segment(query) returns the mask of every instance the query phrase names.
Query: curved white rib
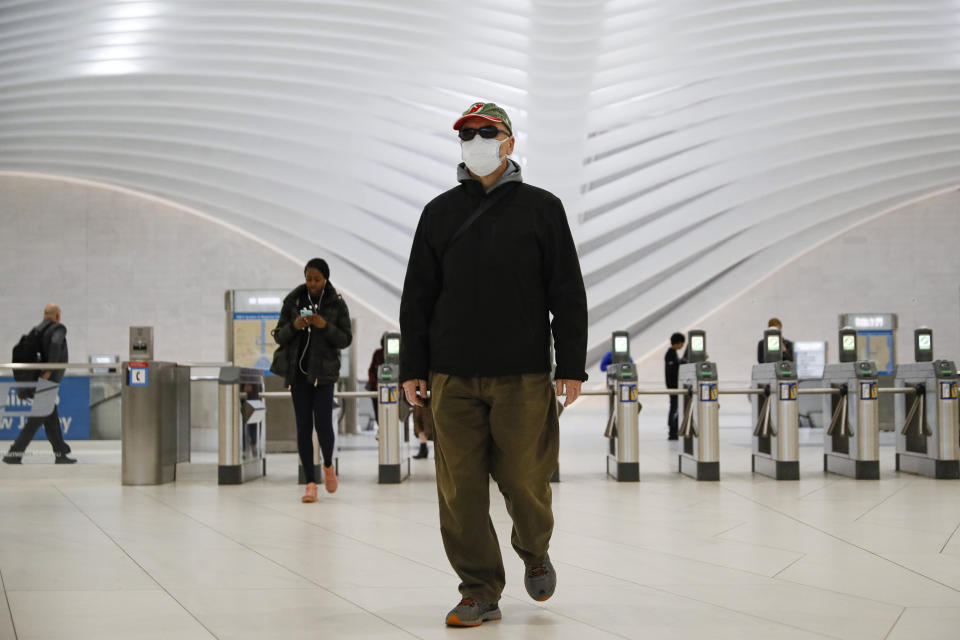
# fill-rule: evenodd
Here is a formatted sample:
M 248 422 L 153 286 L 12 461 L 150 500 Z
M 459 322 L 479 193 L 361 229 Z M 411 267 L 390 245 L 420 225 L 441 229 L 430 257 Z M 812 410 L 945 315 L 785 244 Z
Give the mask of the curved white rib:
M 459 112 L 476 99 L 494 100 L 510 109 L 519 140 L 517 156 L 531 181 L 562 196 L 580 249 L 591 309 L 591 355 L 600 354 L 612 329 L 661 330 L 680 306 L 723 304 L 709 287 L 728 293 L 748 287 L 778 265 L 773 247 L 790 247 L 781 260 L 790 260 L 826 234 L 871 218 L 877 211 L 960 182 L 960 8 L 954 0 L 564 0 L 493 0 L 477 5 L 429 0 L 239 1 L 8 0 L 0 5 L 0 170 L 56 174 L 108 183 L 163 197 L 249 232 L 291 256 L 330 256 L 340 284 L 391 318 L 396 315 L 409 244 L 423 204 L 453 183 L 459 148 L 449 126 Z

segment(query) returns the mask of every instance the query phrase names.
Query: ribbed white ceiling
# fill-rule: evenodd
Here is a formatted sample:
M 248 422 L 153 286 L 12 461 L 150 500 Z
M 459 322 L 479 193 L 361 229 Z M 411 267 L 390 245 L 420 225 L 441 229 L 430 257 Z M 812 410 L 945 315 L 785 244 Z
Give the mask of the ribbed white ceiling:
M 449 124 L 474 99 L 493 100 L 511 109 L 527 179 L 562 196 L 581 252 L 591 309 L 591 356 L 604 351 L 610 330 L 630 328 L 640 351 L 664 340 L 643 330 L 666 320 L 680 328 L 724 302 L 715 293 L 740 291 L 819 241 L 900 203 L 960 183 L 960 0 L 803 0 L 789 2 L 714 0 L 585 0 L 456 2 L 420 0 L 315 1 L 167 0 L 154 2 L 95 0 L 0 0 L 0 170 L 80 177 L 151 193 L 197 209 L 297 257 L 328 256 L 339 285 L 395 319 L 410 240 L 423 204 L 453 183 L 460 151 Z

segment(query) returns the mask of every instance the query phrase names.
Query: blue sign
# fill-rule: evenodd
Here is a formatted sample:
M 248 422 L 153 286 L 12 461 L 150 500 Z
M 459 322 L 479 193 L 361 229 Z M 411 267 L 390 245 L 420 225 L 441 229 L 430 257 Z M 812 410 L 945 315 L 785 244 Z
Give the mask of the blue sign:
M 148 367 L 137 367 L 130 365 L 128 371 L 129 378 L 128 383 L 129 386 L 148 386 L 149 382 L 149 371 Z
M 90 440 L 90 390 L 89 377 L 69 377 L 64 378 L 59 386 L 59 398 L 58 407 L 61 427 L 65 440 Z M 0 401 L 0 440 L 15 440 L 25 425 L 33 399 L 19 399 L 15 393 L 8 393 Z M 34 439 L 46 438 L 42 427 Z M 15 382 L 12 377 L 0 378 L 0 382 Z

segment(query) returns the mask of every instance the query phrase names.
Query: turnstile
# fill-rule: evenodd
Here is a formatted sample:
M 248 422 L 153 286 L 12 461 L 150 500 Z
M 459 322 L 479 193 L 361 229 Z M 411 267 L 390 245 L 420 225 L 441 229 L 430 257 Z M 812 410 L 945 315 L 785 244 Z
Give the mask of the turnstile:
M 123 485 L 151 485 L 175 481 L 177 462 L 189 462 L 190 396 L 190 369 L 171 362 L 149 361 L 123 362 L 122 372 L 123 380 L 121 403 L 121 475 Z
M 754 365 L 752 371 L 752 386 L 762 392 L 752 396 L 752 417 L 756 426 L 753 435 L 752 471 L 780 480 L 799 480 L 798 389 L 797 374 L 793 361 L 776 361 Z
M 222 367 L 218 376 L 219 425 L 218 484 L 240 484 L 266 475 L 265 402 L 260 396 L 264 390 L 263 370 L 244 367 Z
M 638 401 L 637 376 L 636 366 L 628 361 L 610 364 L 607 369 L 607 378 L 608 388 L 613 397 L 614 407 L 608 422 L 605 435 L 611 440 L 611 452 L 607 457 L 607 474 L 621 482 L 639 482 L 639 428 L 638 424 L 640 405 Z
M 679 430 L 683 450 L 679 457 L 679 471 L 698 480 L 720 480 L 719 466 L 718 397 L 718 384 L 716 363 L 708 361 L 680 365 L 678 380 L 679 388 L 687 391 L 682 397 L 683 420 Z
M 897 393 L 895 399 L 895 423 L 899 428 L 897 435 L 896 469 L 939 479 L 960 479 L 960 428 L 958 424 L 958 376 L 954 362 L 947 360 L 898 365 L 896 370 L 895 387 L 905 393 Z
M 856 361 L 825 365 L 823 376 L 823 414 L 825 421 L 829 416 L 830 422 L 824 437 L 824 471 L 859 479 L 879 479 L 879 409 L 878 376 L 876 364 L 871 361 Z
M 409 444 L 405 441 L 400 428 L 399 411 L 399 404 L 401 389 L 399 385 L 399 369 L 400 333 L 387 333 L 383 336 L 384 364 L 380 365 L 378 372 L 378 455 L 379 459 L 378 484 L 399 483 L 410 476 L 410 465 Z

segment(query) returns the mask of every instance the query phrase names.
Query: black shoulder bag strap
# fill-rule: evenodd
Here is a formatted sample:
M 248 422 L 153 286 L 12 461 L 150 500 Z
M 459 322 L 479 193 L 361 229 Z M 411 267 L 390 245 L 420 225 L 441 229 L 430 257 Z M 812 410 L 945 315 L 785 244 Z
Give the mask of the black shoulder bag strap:
M 41 362 L 48 362 L 49 355 L 47 352 L 45 341 L 45 337 L 48 331 L 56 325 L 56 322 L 51 322 L 37 332 L 39 350 L 42 358 Z
M 508 195 L 516 190 L 516 186 L 504 185 L 497 190 L 495 194 L 484 199 L 471 214 L 452 235 L 444 250 L 444 255 L 449 249 L 475 222 L 481 215 L 501 201 Z M 519 183 L 512 183 L 515 185 Z

